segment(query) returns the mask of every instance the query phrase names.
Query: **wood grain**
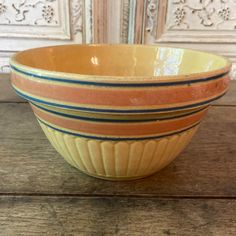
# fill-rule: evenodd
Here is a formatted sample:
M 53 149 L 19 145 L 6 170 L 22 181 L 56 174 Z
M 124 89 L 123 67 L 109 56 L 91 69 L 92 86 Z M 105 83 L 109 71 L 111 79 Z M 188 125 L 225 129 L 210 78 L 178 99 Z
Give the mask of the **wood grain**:
M 98 236 L 109 235 L 133 235 L 137 236 L 148 235 L 169 236 L 167 235 L 196 236 L 204 235 L 211 236 L 232 236 L 236 235 L 236 220 L 235 216 L 236 206 L 236 200 L 197 200 L 183 199 L 181 200 L 161 199 L 113 198 L 77 198 L 29 197 L 0 197 L 0 229 L 1 235 L 94 235 Z
M 158 173 L 148 178 L 131 182 L 117 182 L 113 183 L 86 176 L 67 164 L 63 159 L 51 146 L 42 132 L 27 104 L 0 104 L 0 113 L 1 117 L 0 122 L 1 131 L 0 142 L 0 171 L 1 175 L 0 182 L 0 189 L 1 193 L 23 193 L 92 195 L 101 196 L 105 195 L 140 196 L 180 196 L 195 197 L 199 196 L 228 197 L 236 197 L 236 185 L 231 183 L 236 183 L 236 147 L 235 143 L 236 137 L 236 107 L 212 107 L 208 115 L 204 121 L 199 131 L 192 141 L 188 148 L 170 165 L 166 168 Z
M 134 42 L 132 43 L 139 44 L 143 42 L 143 22 L 145 22 L 144 13 L 145 5 L 145 1 L 136 1 L 136 10 L 134 32 Z
M 236 106 L 236 81 L 231 81 L 229 89 L 226 95 L 221 98 L 221 99 L 218 100 L 213 104 L 217 105 L 232 106 Z
M 9 74 L 0 74 L 0 102 L 7 102 L 5 101 L 12 102 L 23 102 L 25 101 L 18 96 L 16 94 L 12 88 L 11 84 L 10 83 Z
M 93 7 L 92 12 L 93 16 L 93 43 L 108 43 L 108 35 L 107 31 L 108 25 L 108 11 L 107 6 L 108 0 L 93 0 Z

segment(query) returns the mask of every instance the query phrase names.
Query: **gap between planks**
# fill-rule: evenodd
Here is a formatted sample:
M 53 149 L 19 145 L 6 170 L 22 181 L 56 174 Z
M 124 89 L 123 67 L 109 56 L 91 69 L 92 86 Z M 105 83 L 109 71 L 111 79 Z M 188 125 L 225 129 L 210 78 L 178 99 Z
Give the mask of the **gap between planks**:
M 208 200 L 206 199 L 215 200 L 236 200 L 236 196 L 216 196 L 210 195 L 206 196 L 198 195 L 193 196 L 183 195 L 166 195 L 158 196 L 155 194 L 126 194 L 128 195 L 120 194 L 114 194 L 116 195 L 110 194 L 90 194 L 92 193 L 84 194 L 69 194 L 63 193 L 65 194 L 43 193 L 0 193 L 0 197 L 40 197 L 61 198 L 119 198 L 148 199 L 160 199 L 158 200 L 164 199 L 168 200 L 175 199 L 185 199 Z

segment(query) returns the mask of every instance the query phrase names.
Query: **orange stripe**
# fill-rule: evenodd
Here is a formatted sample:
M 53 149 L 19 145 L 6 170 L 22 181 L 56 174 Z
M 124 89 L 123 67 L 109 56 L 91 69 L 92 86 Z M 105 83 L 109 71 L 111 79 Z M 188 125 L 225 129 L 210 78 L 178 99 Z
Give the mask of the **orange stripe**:
M 42 110 L 32 105 L 31 105 L 36 115 L 43 120 L 47 122 L 66 129 L 86 133 L 90 134 L 109 135 L 124 136 L 146 135 L 159 134 L 177 131 L 178 130 L 183 129 L 199 121 L 206 113 L 207 109 L 198 112 L 192 115 L 174 119 L 168 120 L 151 122 L 135 123 L 108 123 L 90 122 L 68 118 L 63 117 L 52 114 Z
M 156 87 L 145 89 L 124 89 L 114 88 L 116 89 L 104 88 L 95 88 L 91 86 L 78 86 L 74 87 L 53 83 L 45 83 L 42 81 L 26 80 L 24 77 L 17 74 L 13 74 L 11 79 L 14 86 L 25 92 L 32 94 L 32 95 L 55 100 L 62 102 L 97 105 L 102 106 L 131 106 L 135 107 L 142 106 L 165 106 L 169 105 L 174 106 L 174 104 L 178 105 L 184 103 L 190 104 L 194 101 L 202 100 L 206 100 L 224 92 L 228 86 L 230 78 L 229 76 L 213 81 L 206 82 L 199 84 L 193 84 L 190 86 L 186 86 Z

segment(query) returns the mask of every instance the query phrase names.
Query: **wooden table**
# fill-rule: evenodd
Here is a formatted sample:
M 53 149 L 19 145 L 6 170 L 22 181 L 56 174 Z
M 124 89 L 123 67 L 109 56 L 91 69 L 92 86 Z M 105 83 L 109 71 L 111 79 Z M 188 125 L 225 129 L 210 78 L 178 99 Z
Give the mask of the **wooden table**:
M 111 182 L 97 179 L 84 175 L 66 163 L 52 147 L 42 132 L 28 105 L 14 98 L 3 98 L 0 104 L 0 128 L 1 132 L 0 141 L 0 235 L 123 235 L 179 235 L 183 236 L 188 235 L 221 236 L 236 235 L 236 82 L 232 82 L 231 90 L 226 96 L 211 108 L 200 129 L 186 150 L 169 166 L 155 175 L 145 179 L 129 182 Z

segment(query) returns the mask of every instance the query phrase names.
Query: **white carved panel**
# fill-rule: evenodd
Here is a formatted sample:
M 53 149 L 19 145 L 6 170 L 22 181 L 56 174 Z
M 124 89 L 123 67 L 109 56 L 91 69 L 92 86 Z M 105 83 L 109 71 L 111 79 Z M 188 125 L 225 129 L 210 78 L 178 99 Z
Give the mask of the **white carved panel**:
M 146 20 L 145 37 L 152 39 L 156 42 L 189 42 L 200 43 L 198 42 L 207 43 L 236 43 L 236 0 L 195 0 L 197 1 L 189 0 L 165 0 L 161 1 L 153 0 L 148 0 L 146 8 Z
M 146 9 L 146 13 L 147 23 L 145 29 L 146 31 L 151 33 L 152 34 L 156 31 L 155 27 L 157 26 L 157 22 L 158 6 L 158 1 L 154 0 L 148 0 L 147 2 Z
M 157 37 L 157 34 L 158 28 L 160 32 L 160 30 L 158 26 L 162 25 L 163 27 L 164 23 L 162 22 L 163 23 L 159 22 L 164 20 L 162 19 L 165 19 L 164 13 L 163 15 L 164 16 L 159 19 L 158 20 L 159 13 L 162 12 L 166 10 L 165 8 L 159 7 L 162 5 L 160 5 L 158 0 L 148 0 L 146 4 L 145 20 L 146 24 L 144 26 L 144 38 L 146 39 L 142 40 L 145 42 L 150 41 L 155 41 Z M 162 9 L 162 11 L 159 10 Z
M 0 0 L 0 73 L 9 72 L 8 61 L 9 63 L 9 56 L 16 52 L 30 48 L 73 43 L 92 43 L 92 0 Z
M 55 0 L 21 0 L 17 1 L 13 0 L 1 0 L 0 5 L 0 37 L 27 37 L 32 38 L 65 39 L 71 39 L 70 30 L 69 2 L 69 0 L 61 0 L 63 1 Z
M 82 2 L 77 0 L 72 0 L 70 4 L 71 4 L 71 17 L 72 31 L 73 35 L 74 35 L 78 34 L 82 32 L 82 27 L 83 23 L 82 19 L 83 13 L 83 9 Z
M 0 73 L 8 73 L 10 72 L 9 63 L 9 58 L 12 54 L 13 53 L 5 52 L 0 52 Z
M 59 25 L 59 2 L 55 0 L 45 0 L 43 1 L 39 0 L 35 1 L 29 0 L 21 0 L 17 1 L 11 0 L 3 0 L 0 4 L 0 25 L 29 25 L 27 26 L 34 25 L 39 25 L 43 26 L 52 25 Z
M 172 0 L 168 2 L 167 17 L 167 30 L 172 30 L 176 29 L 181 30 L 201 30 L 205 31 L 212 30 L 210 31 L 223 30 L 223 31 L 230 30 L 236 30 L 236 0 L 203 0 L 199 1 L 183 0 Z

